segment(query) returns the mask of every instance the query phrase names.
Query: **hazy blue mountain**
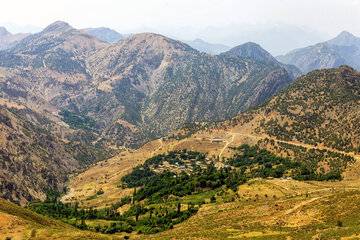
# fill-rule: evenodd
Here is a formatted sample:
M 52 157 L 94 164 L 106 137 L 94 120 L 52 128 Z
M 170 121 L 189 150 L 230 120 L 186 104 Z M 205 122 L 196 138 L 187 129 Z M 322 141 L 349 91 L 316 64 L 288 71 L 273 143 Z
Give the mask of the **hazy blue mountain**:
M 13 34 L 20 33 L 36 33 L 42 31 L 42 28 L 34 25 L 29 24 L 27 25 L 19 25 L 14 23 L 8 22 L 0 22 L 0 26 L 2 26 L 6 28 L 9 32 Z
M 24 38 L 30 35 L 29 33 L 24 33 L 12 34 L 4 27 L 0 27 L 0 50 L 3 50 L 8 48 L 14 45 L 20 41 Z
M 357 37 L 348 32 L 344 31 L 334 38 L 328 41 L 320 43 L 303 48 L 294 50 L 285 55 L 276 57 L 278 61 L 288 64 L 292 64 L 296 66 L 300 69 L 305 73 L 309 72 L 316 69 L 333 68 L 338 67 L 342 65 L 348 65 L 360 71 L 360 38 Z
M 207 42 L 201 39 L 194 39 L 196 40 L 188 41 L 184 41 L 193 48 L 199 50 L 199 51 L 211 54 L 219 54 L 226 51 L 230 49 L 231 48 L 227 46 L 222 44 L 216 44 Z
M 360 39 L 349 32 L 345 31 L 342 32 L 334 38 L 328 41 L 327 42 L 327 43 L 335 45 L 344 46 L 356 46 L 360 48 Z
M 296 25 L 281 23 L 251 24 L 246 23 L 241 24 L 232 24 L 216 27 L 212 26 L 206 27 L 195 27 L 189 26 L 178 28 L 169 27 L 147 28 L 144 27 L 130 31 L 133 32 L 153 32 L 162 34 L 178 40 L 187 39 L 195 39 L 199 38 L 207 42 L 223 44 L 227 46 L 233 46 L 250 41 L 258 43 L 273 55 L 275 56 L 286 53 L 294 49 L 300 48 L 329 39 L 329 35 L 304 27 Z
M 109 43 L 113 43 L 123 39 L 124 37 L 123 35 L 119 33 L 112 29 L 104 27 L 101 27 L 97 28 L 87 28 L 83 30 L 101 40 Z

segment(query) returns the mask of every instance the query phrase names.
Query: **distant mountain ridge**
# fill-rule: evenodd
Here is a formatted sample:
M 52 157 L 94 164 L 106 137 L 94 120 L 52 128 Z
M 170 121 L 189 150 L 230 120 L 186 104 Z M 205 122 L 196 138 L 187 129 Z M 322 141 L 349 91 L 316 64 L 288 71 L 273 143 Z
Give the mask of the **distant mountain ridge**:
M 12 34 L 9 32 L 8 32 L 6 28 L 2 27 L 0 27 L 0 50 L 2 50 L 10 48 L 10 47 L 15 45 L 24 38 L 30 35 L 30 33 L 24 33 Z
M 196 40 L 188 41 L 184 41 L 193 48 L 202 52 L 203 52 L 211 54 L 219 54 L 226 51 L 230 49 L 231 48 L 227 46 L 222 44 L 215 44 L 207 42 L 201 39 L 194 39 Z
M 247 42 L 247 43 L 242 44 L 233 48 L 226 52 L 225 52 L 221 54 L 228 55 L 234 55 L 242 57 L 252 58 L 259 61 L 265 61 L 274 63 L 286 69 L 291 77 L 295 79 L 303 74 L 302 73 L 298 68 L 293 65 L 280 63 L 280 62 L 276 60 L 273 56 L 259 45 L 255 43 L 251 42 Z
M 296 66 L 300 69 L 305 73 L 309 72 L 316 69 L 331 68 L 338 67 L 342 65 L 348 65 L 355 68 L 355 69 L 360 70 L 360 38 L 357 37 L 348 32 L 344 31 L 337 36 L 331 40 L 304 48 L 300 49 L 294 50 L 285 55 L 276 57 L 278 61 L 288 64 L 292 64 Z
M 94 36 L 103 41 L 110 43 L 114 43 L 119 41 L 126 37 L 112 29 L 104 27 L 100 27 L 98 28 L 88 28 L 82 29 L 86 32 Z

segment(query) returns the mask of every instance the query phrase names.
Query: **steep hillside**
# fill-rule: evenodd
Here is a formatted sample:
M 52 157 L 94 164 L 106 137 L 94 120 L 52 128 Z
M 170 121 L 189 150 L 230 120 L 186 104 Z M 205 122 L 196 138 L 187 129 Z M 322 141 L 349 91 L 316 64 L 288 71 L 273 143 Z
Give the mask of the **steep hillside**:
M 0 196 L 13 202 L 23 205 L 29 201 L 44 199 L 46 192 L 50 189 L 56 189 L 63 191 L 68 174 L 81 166 L 101 160 L 110 156 L 109 152 L 92 147 L 83 144 L 71 142 L 66 143 L 56 137 L 45 130 L 38 127 L 19 116 L 0 106 L 0 143 L 1 147 L 0 154 L 0 162 L 2 167 L 0 171 Z
M 90 28 L 82 29 L 86 32 L 105 42 L 112 43 L 114 43 L 124 38 L 124 36 L 112 29 L 104 27 L 100 27 L 98 28 Z
M 79 96 L 94 90 L 94 85 L 86 69 L 85 58 L 100 48 L 108 45 L 89 34 L 83 31 L 74 29 L 66 23 L 62 22 L 55 22 L 47 27 L 41 32 L 30 36 L 24 39 L 14 47 L 7 51 L 0 52 L 1 57 L 0 64 L 2 66 L 0 79 L 1 97 L 6 99 L 10 99 L 32 110 L 34 114 L 25 113 L 24 115 L 30 120 L 38 118 L 34 115 L 42 115 L 41 117 L 57 123 L 62 130 L 58 131 L 49 125 L 41 125 L 59 136 L 71 136 L 74 131 L 61 121 L 60 110 L 71 103 L 71 98 Z M 91 141 L 97 140 L 98 136 L 91 136 Z M 81 134 L 77 130 L 75 134 Z
M 235 47 L 222 54 L 227 55 L 236 55 L 236 56 L 252 58 L 259 61 L 265 61 L 274 63 L 285 69 L 294 80 L 302 75 L 302 73 L 298 68 L 293 65 L 289 64 L 284 64 L 279 62 L 268 52 L 259 45 L 255 43 L 252 42 L 248 42 L 241 45 Z
M 31 238 L 32 239 L 65 239 L 69 240 L 74 239 L 102 239 L 100 240 L 117 239 L 112 237 L 97 233 L 86 231 L 82 231 L 68 224 L 58 221 L 52 219 L 33 212 L 1 198 L 0 199 L 0 239 L 9 239 L 18 240 Z
M 250 111 L 238 118 L 242 120 L 249 118 L 255 120 L 257 125 L 254 129 L 254 132 L 261 133 L 276 137 L 277 139 L 327 147 L 341 151 L 359 153 L 360 141 L 359 143 L 357 134 L 360 130 L 358 125 L 360 108 L 359 109 L 360 93 L 360 73 L 349 67 L 343 66 L 336 69 L 314 71 L 298 79 L 285 90 L 280 93 L 273 98 L 261 105 L 256 109 Z
M 138 134 L 144 139 L 158 137 L 172 131 L 185 122 L 192 121 L 204 121 L 225 119 L 261 102 L 275 93 L 290 83 L 291 79 L 285 70 L 272 63 L 266 63 L 234 56 L 214 56 L 199 52 L 180 42 L 159 35 L 147 33 L 134 35 L 99 51 L 88 59 L 89 72 L 93 77 L 98 86 L 97 96 L 92 96 L 85 105 L 89 115 L 107 125 L 108 134 L 122 138 L 130 134 L 118 135 L 125 129 L 131 134 L 132 129 L 139 128 Z M 122 124 L 123 119 L 135 127 L 129 127 Z M 99 109 L 101 114 L 99 119 Z
M 14 45 L 15 45 L 19 42 L 24 38 L 30 35 L 31 34 L 24 33 L 12 34 L 5 29 L 4 27 L 0 27 L 0 50 L 3 50 L 9 48 Z
M 294 65 L 300 69 L 305 73 L 309 72 L 316 69 L 332 68 L 341 66 L 342 65 L 348 65 L 360 71 L 359 59 L 360 61 L 360 39 L 351 34 L 347 32 L 342 32 L 336 37 L 328 41 L 304 48 L 295 50 L 285 55 L 277 57 L 277 60 L 283 63 L 290 64 Z
M 12 201 L 23 204 L 29 201 L 36 199 L 43 198 L 46 190 L 52 188 L 61 190 L 67 178 L 67 174 L 79 166 L 78 161 L 73 158 L 70 153 L 66 152 L 64 143 L 48 133 L 21 119 L 1 106 L 0 111 L 1 120 L 0 124 L 1 140 L 1 149 L 0 158 L 2 166 L 0 173 L 1 189 L 0 188 L 1 196 Z

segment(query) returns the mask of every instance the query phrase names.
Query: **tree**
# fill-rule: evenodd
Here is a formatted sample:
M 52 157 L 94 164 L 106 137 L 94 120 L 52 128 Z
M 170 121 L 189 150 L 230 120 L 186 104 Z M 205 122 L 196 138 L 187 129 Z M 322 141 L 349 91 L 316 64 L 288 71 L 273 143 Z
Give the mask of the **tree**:
M 180 214 L 181 210 L 181 204 L 182 203 L 178 202 L 177 209 L 177 213 Z
M 135 186 L 133 194 L 133 199 L 132 203 L 135 204 L 136 188 Z

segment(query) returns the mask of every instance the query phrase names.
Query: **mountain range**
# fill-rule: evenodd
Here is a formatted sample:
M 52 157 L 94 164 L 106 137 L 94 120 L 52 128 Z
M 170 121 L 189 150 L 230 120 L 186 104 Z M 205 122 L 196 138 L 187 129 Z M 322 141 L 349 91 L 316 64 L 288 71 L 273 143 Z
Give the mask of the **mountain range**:
M 0 28 L 0 40 L 4 47 L 0 54 L 0 197 L 28 207 L 24 210 L 0 198 L 0 233 L 12 234 L 16 231 L 32 238 L 84 238 L 103 239 L 115 233 L 124 238 L 154 239 L 191 238 L 217 239 L 230 237 L 245 238 L 252 237 L 302 239 L 351 236 L 358 232 L 358 224 L 353 222 L 360 214 L 356 206 L 359 193 L 360 126 L 360 73 L 355 68 L 360 40 L 346 31 L 331 40 L 275 58 L 258 44 L 250 42 L 228 49 L 197 40 L 197 50 L 189 44 L 154 33 L 142 33 L 124 37 L 106 28 L 77 30 L 65 22 L 57 21 L 38 33 L 15 36 Z M 48 216 L 37 216 L 28 210 Z M 66 222 L 61 224 L 46 217 Z
M 138 146 L 150 140 L 167 135 L 186 122 L 199 121 L 219 121 L 233 116 L 263 101 L 284 88 L 293 80 L 285 69 L 275 62 L 261 61 L 252 58 L 233 55 L 212 55 L 197 51 L 186 44 L 157 34 L 150 33 L 136 34 L 112 44 L 102 41 L 83 30 L 74 29 L 67 23 L 59 21 L 48 26 L 41 32 L 27 36 L 11 48 L 0 52 L 1 79 L 0 84 L 2 102 L 11 108 L 14 113 L 33 125 L 33 131 L 40 127 L 48 132 L 55 143 L 48 142 L 44 148 L 51 144 L 56 147 L 59 157 L 49 157 L 55 162 L 44 165 L 44 173 L 56 167 L 59 171 L 52 174 L 51 184 L 44 184 L 48 179 L 45 173 L 39 177 L 35 171 L 29 171 L 25 175 L 32 179 L 40 179 L 36 184 L 25 179 L 9 177 L 14 173 L 7 168 L 3 172 L 3 177 L 12 187 L 7 191 L 2 192 L 2 196 L 22 204 L 29 200 L 43 197 L 48 188 L 61 188 L 65 180 L 64 176 L 82 164 L 94 162 L 109 154 L 107 148 L 116 148 L 126 146 Z M 24 169 L 41 153 L 36 152 L 24 156 L 29 162 L 16 158 L 12 161 L 20 169 Z M 45 161 L 52 152 L 38 156 L 36 161 Z M 59 164 L 66 166 L 69 161 L 73 167 L 64 169 Z M 21 128 L 18 133 L 12 132 L 11 135 L 23 135 Z M 11 154 L 20 155 L 15 148 Z M 71 153 L 65 154 L 67 148 L 72 149 Z M 61 141 L 70 142 L 71 147 Z M 31 185 L 36 190 L 29 191 Z M 35 141 L 34 146 L 42 141 Z M 14 192 L 19 192 L 15 198 Z M 31 144 L 30 140 L 24 145 Z M 102 151 L 104 155 L 98 154 Z
M 279 56 L 276 59 L 281 62 L 288 64 L 292 64 L 298 67 L 302 72 L 306 73 L 316 69 L 331 68 L 337 67 L 343 65 L 348 65 L 360 71 L 360 64 L 359 66 L 360 56 L 360 38 L 357 37 L 348 32 L 344 31 L 339 34 L 339 35 L 332 39 L 328 41 L 320 43 L 304 48 L 294 50 L 285 55 Z
M 63 22 L 55 22 L 39 33 L 29 36 L 12 48 L 3 52 L 1 66 L 6 67 L 7 75 L 13 75 L 15 71 L 21 71 L 23 75 L 4 79 L 2 88 L 7 97 L 15 99 L 36 112 L 40 110 L 51 119 L 69 124 L 72 128 L 79 129 L 79 119 L 85 116 L 93 120 L 90 130 L 93 141 L 98 138 L 106 139 L 110 136 L 115 137 L 119 144 L 133 144 L 141 139 L 145 142 L 149 139 L 159 137 L 172 131 L 186 121 L 201 121 L 225 119 L 261 102 L 284 87 L 292 81 L 287 72 L 276 64 L 269 62 L 260 62 L 254 59 L 231 56 L 212 56 L 198 51 L 183 43 L 155 34 L 136 34 L 113 44 L 103 42 L 82 30 L 77 30 Z M 60 116 L 63 110 L 70 111 L 66 116 Z

